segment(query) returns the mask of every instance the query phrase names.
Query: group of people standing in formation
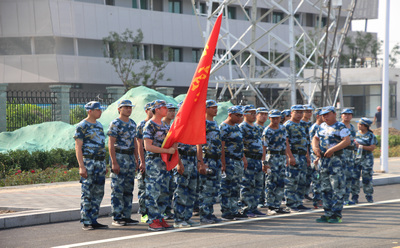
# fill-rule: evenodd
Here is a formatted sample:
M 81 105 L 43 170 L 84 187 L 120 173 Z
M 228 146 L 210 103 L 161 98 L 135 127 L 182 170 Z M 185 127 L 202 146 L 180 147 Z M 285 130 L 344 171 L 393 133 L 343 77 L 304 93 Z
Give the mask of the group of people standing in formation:
M 179 106 L 159 100 L 147 103 L 144 110 L 148 117 L 137 125 L 130 117 L 134 106 L 130 100 L 118 101 L 119 117 L 111 122 L 107 133 L 111 168 L 111 188 L 112 226 L 134 225 L 140 222 L 131 218 L 134 182 L 136 177 L 138 182 L 139 212 L 142 222 L 147 222 L 151 231 L 157 231 L 257 217 L 266 216 L 259 208 L 267 208 L 269 215 L 312 210 L 302 204 L 304 199 L 312 201 L 315 209 L 323 206 L 324 214 L 316 222 L 341 223 L 343 205 L 358 204 L 361 177 L 366 200 L 373 203 L 373 151 L 378 143 L 370 128 L 372 121 L 364 117 L 358 121 L 358 132 L 350 122 L 353 116 L 352 109 L 344 109 L 341 113 L 341 121 L 337 121 L 336 108 L 329 106 L 314 110 L 311 105 L 293 105 L 289 111 L 269 110 L 263 107 L 256 108 L 252 105 L 229 107 L 227 119 L 219 125 L 214 119 L 218 111 L 218 103 L 213 100 L 206 100 L 206 144 L 197 145 L 175 144 L 169 148 L 161 148 Z M 77 125 L 74 137 L 81 181 L 81 219 L 84 231 L 109 227 L 97 222 L 100 204 L 104 195 L 106 169 L 105 154 L 105 136 L 102 125 L 97 121 L 103 109 L 99 102 L 91 101 L 84 106 L 89 116 Z M 161 158 L 162 153 L 173 154 L 179 151 L 179 164 L 171 171 L 166 171 L 166 165 Z M 218 218 L 214 213 L 213 207 L 219 197 L 222 215 Z M 200 223 L 192 220 L 193 214 L 200 214 Z M 166 219 L 174 219 L 173 225 L 167 224 Z M 314 113 L 315 124 L 311 122 Z M 270 123 L 265 126 L 269 117 Z

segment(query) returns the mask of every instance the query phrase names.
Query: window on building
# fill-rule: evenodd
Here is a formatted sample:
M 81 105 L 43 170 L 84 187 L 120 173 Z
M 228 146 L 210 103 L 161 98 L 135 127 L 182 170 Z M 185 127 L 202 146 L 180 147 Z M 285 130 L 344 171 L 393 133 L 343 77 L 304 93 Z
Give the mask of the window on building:
M 297 22 L 295 21 L 295 25 L 299 25 L 297 24 L 298 23 L 296 22 L 300 23 L 301 26 L 301 23 L 302 25 L 301 20 L 300 14 L 295 14 L 294 16 L 297 21 Z
M 272 18 L 272 22 L 274 23 L 278 23 L 279 22 L 284 18 L 284 14 L 280 12 L 273 12 Z
M 168 2 L 169 8 L 169 12 L 172 13 L 182 13 L 182 2 L 179 0 L 169 0 Z
M 322 17 L 321 19 L 321 23 L 322 23 L 321 27 L 325 27 L 327 23 L 327 19 L 326 17 Z M 315 24 L 317 28 L 318 26 L 319 28 L 319 22 L 320 18 L 318 17 L 317 16 Z
M 31 47 L 31 39 L 26 37 L 21 37 L 13 38 L 9 37 L 7 38 L 0 38 L 0 55 L 24 55 L 31 54 L 33 49 Z
M 182 52 L 182 48 L 170 48 L 169 59 L 170 61 L 177 62 L 182 62 L 183 60 Z
M 249 8 L 245 8 L 245 11 L 247 15 L 251 18 L 251 9 Z M 245 14 L 245 20 L 249 20 L 249 19 Z
M 236 8 L 234 7 L 228 7 L 228 19 L 236 19 Z
M 132 8 L 148 9 L 148 0 L 132 0 Z
M 314 15 L 310 13 L 306 13 L 306 26 L 310 27 L 314 27 Z
M 206 14 L 207 9 L 206 4 L 207 3 L 200 3 L 199 8 L 200 6 L 199 10 L 201 14 Z
M 196 62 L 195 63 L 199 62 L 199 61 L 201 57 L 202 52 L 201 49 L 194 49 L 196 48 L 192 49 L 192 62 Z
M 105 3 L 106 5 L 115 6 L 115 0 L 106 0 Z
M 261 22 L 271 22 L 270 17 L 271 15 L 269 14 L 267 15 L 266 16 L 262 18 Z M 263 16 L 270 10 L 268 9 L 267 9 L 261 8 L 260 12 L 261 16 Z

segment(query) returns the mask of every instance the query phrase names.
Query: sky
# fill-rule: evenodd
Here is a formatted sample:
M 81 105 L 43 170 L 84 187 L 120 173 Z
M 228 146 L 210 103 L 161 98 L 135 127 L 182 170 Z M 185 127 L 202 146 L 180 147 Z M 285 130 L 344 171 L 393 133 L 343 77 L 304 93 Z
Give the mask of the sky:
M 398 26 L 400 22 L 400 16 L 398 12 L 400 9 L 400 0 L 390 0 L 390 12 L 389 35 L 389 49 L 391 50 L 396 43 L 400 43 L 400 33 L 398 30 Z M 385 22 L 385 4 L 386 0 L 379 0 L 379 10 L 378 19 L 374 19 L 368 20 L 367 27 L 367 32 L 373 32 L 378 33 L 378 40 L 384 40 Z M 352 21 L 352 31 L 365 31 L 365 20 Z M 384 47 L 382 45 L 382 54 Z M 400 66 L 398 62 L 397 67 Z

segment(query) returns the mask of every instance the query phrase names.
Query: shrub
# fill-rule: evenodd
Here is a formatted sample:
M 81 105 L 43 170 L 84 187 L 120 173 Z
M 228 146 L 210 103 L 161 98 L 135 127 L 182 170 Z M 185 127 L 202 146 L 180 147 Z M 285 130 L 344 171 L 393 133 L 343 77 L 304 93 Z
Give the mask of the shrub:
M 389 146 L 393 147 L 395 146 L 399 146 L 400 144 L 400 136 L 396 135 L 389 135 Z M 378 135 L 376 137 L 378 141 L 378 145 L 376 146 L 381 147 L 381 137 L 382 136 Z

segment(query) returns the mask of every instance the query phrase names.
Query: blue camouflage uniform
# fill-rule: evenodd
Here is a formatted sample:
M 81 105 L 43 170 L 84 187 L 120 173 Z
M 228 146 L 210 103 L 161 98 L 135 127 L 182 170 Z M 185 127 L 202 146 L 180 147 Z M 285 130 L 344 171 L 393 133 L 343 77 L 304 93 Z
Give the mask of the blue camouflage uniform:
M 317 158 L 315 154 L 311 148 L 310 158 L 311 160 L 311 168 L 313 169 L 312 178 L 311 177 L 312 181 L 313 201 L 313 205 L 314 207 L 318 207 L 318 203 L 321 199 L 320 180 L 320 174 L 319 169 L 321 160 L 320 162 L 319 160 L 315 166 L 314 162 Z M 320 125 L 319 125 L 315 123 L 310 127 L 309 135 L 311 140 L 315 135 Z
M 97 217 L 98 219 L 100 205 L 104 195 L 104 188 L 106 171 L 105 154 L 105 137 L 102 124 L 96 120 L 96 123 L 91 123 L 83 119 L 76 127 L 76 131 L 73 138 L 83 140 L 82 152 L 84 165 L 87 172 L 87 179 L 81 177 L 80 181 L 81 185 L 81 222 L 88 225 L 97 223 Z
M 178 149 L 180 156 L 181 161 L 184 167 L 184 171 L 182 175 L 180 175 L 175 167 L 174 172 L 174 182 L 176 186 L 173 196 L 174 215 L 175 222 L 188 221 L 192 217 L 193 213 L 194 203 L 197 195 L 196 191 L 197 185 L 197 150 L 195 145 L 190 145 L 179 143 Z
M 140 173 L 142 172 L 138 171 L 137 184 L 138 182 L 138 204 L 139 206 L 138 213 L 142 215 L 146 215 L 147 213 L 145 202 L 146 189 L 145 182 L 145 178 L 146 172 Z M 136 137 L 143 140 L 143 129 L 146 123 L 145 119 L 144 121 L 141 121 L 137 127 Z M 146 154 L 146 151 L 143 152 Z
M 350 129 L 349 127 L 351 144 L 343 150 L 345 161 L 346 159 L 345 167 L 346 187 L 346 191 L 344 197 L 344 203 L 346 204 L 348 203 L 350 194 L 352 190 L 353 185 L 354 185 L 358 186 L 358 190 L 360 188 L 359 183 L 359 175 L 357 179 L 357 170 L 355 170 L 355 162 L 354 151 L 355 147 L 354 140 L 356 133 L 354 126 L 350 123 Z
M 199 174 L 199 183 L 200 187 L 199 198 L 199 203 L 200 217 L 203 219 L 212 219 L 213 217 L 214 210 L 213 206 L 216 202 L 216 197 L 217 199 L 220 184 L 220 180 L 221 162 L 220 158 L 221 154 L 221 145 L 220 130 L 218 125 L 216 121 L 212 121 L 206 120 L 206 137 L 207 143 L 202 146 L 203 156 L 204 156 L 203 160 L 210 170 L 211 173 L 205 175 Z
M 111 203 L 112 213 L 114 220 L 130 219 L 132 208 L 133 192 L 136 166 L 134 154 L 135 146 L 136 124 L 133 120 L 129 119 L 129 122 L 124 122 L 118 118 L 110 123 L 109 129 L 107 135 L 116 138 L 115 146 L 115 153 L 117 161 L 120 167 L 120 171 L 118 175 L 112 172 L 111 175 Z
M 342 218 L 343 198 L 346 189 L 345 176 L 345 170 L 343 152 L 342 150 L 336 152 L 330 157 L 321 157 L 320 180 L 324 212 L 325 219 L 331 219 Z M 335 146 L 342 141 L 342 139 L 350 135 L 350 132 L 344 124 L 340 122 L 337 122 L 330 126 L 323 122 L 318 129 L 315 136 L 319 137 L 319 147 L 322 155 L 330 148 Z M 321 111 L 321 115 L 331 112 L 335 112 L 333 107 L 326 107 Z
M 149 222 L 153 222 L 153 220 L 158 219 L 162 221 L 164 213 L 169 202 L 169 187 L 170 173 L 166 169 L 166 165 L 161 158 L 161 154 L 147 151 L 146 154 L 146 175 L 145 179 L 146 191 L 146 197 L 145 201 Z M 143 139 L 150 139 L 154 142 L 152 144 L 155 146 L 161 147 L 164 140 L 169 130 L 168 126 L 163 123 L 160 125 L 150 120 L 145 125 L 143 132 Z
M 286 205 L 290 208 L 296 208 L 302 205 L 302 201 L 304 197 L 304 193 L 307 186 L 306 182 L 307 162 L 307 157 L 306 159 L 308 140 L 307 141 L 308 134 L 303 125 L 299 123 L 296 123 L 290 120 L 288 120 L 284 125 L 287 131 L 289 141 L 290 149 L 296 161 L 296 165 L 294 166 L 289 165 L 286 167 L 285 190 Z
M 352 190 L 353 200 L 358 200 L 358 196 L 360 191 L 359 179 L 362 178 L 363 191 L 365 194 L 368 202 L 373 202 L 372 197 L 374 191 L 373 186 L 372 176 L 374 171 L 373 172 L 374 157 L 372 151 L 363 150 L 360 158 L 357 157 L 355 160 L 355 176 L 354 180 L 357 182 Z M 361 145 L 366 146 L 377 145 L 377 140 L 374 134 L 370 130 L 366 132 L 368 133 L 363 134 L 358 131 L 355 138 L 356 142 Z M 365 118 L 361 118 L 360 123 L 364 125 L 365 119 L 370 122 L 365 122 L 366 125 L 371 126 L 372 122 L 366 118 Z
M 307 166 L 306 170 L 305 181 L 306 179 L 305 185 L 306 183 L 303 194 L 304 196 L 309 194 L 311 182 L 312 182 L 313 168 L 310 167 L 312 166 Z M 312 124 L 310 121 L 308 122 L 301 120 L 300 119 L 300 124 L 304 127 L 307 135 L 307 144 L 309 153 L 310 155 L 310 150 L 312 150 L 311 146 L 310 131 Z M 307 106 L 306 104 L 305 106 Z
M 266 190 L 265 186 L 266 180 L 266 176 L 267 175 L 263 174 L 262 179 L 262 183 L 260 195 L 258 201 L 259 208 L 260 207 L 264 207 L 265 201 L 266 194 L 265 196 Z M 265 127 L 260 125 L 256 123 L 254 124 L 259 130 L 259 132 L 263 133 Z
M 225 141 L 224 153 L 225 151 L 226 177 L 221 179 L 221 186 L 220 190 L 221 200 L 221 207 L 222 217 L 230 215 L 234 215 L 238 214 L 238 202 L 240 195 L 240 184 L 243 174 L 244 166 L 242 158 L 243 158 L 243 138 L 242 133 L 238 125 L 231 126 L 231 125 L 224 123 L 223 122 L 220 126 L 221 141 Z
M 258 203 L 259 197 L 261 194 L 263 179 L 264 174 L 262 170 L 262 165 L 261 161 L 262 157 L 262 143 L 261 138 L 262 134 L 261 129 L 254 125 L 252 126 L 246 122 L 242 122 L 239 126 L 242 133 L 244 149 L 244 153 L 248 164 L 246 169 L 244 170 L 243 177 L 241 180 L 240 191 L 240 200 L 242 207 L 243 212 L 247 214 L 257 210 Z
M 269 127 L 265 128 L 262 135 L 263 144 L 266 148 L 266 156 L 265 160 L 270 167 L 271 172 L 266 176 L 265 190 L 266 194 L 266 205 L 271 209 L 279 209 L 284 195 L 284 183 L 286 164 L 286 146 L 287 132 L 285 127 L 280 124 L 278 129 L 273 129 Z

